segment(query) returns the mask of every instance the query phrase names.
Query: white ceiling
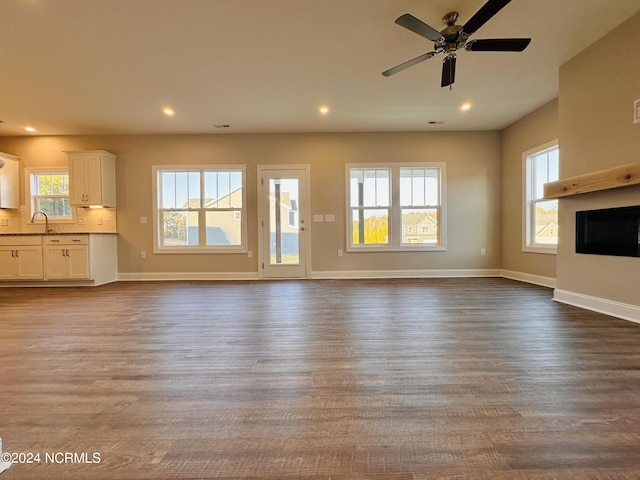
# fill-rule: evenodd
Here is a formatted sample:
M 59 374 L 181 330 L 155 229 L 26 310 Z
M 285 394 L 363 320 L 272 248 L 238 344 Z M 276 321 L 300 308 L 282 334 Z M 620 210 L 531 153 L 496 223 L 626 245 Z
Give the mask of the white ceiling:
M 513 0 L 471 38 L 532 37 L 532 44 L 522 53 L 459 52 L 454 90 L 440 87 L 441 55 L 387 78 L 380 72 L 433 49 L 431 42 L 393 23 L 400 14 L 410 13 L 437 29 L 442 29 L 441 17 L 452 9 L 460 13 L 459 24 L 464 24 L 486 0 L 0 0 L 0 135 L 25 135 L 24 127 L 31 124 L 39 134 L 128 134 L 481 130 L 500 129 L 557 96 L 559 66 L 640 10 L 640 0 Z M 161 114 L 164 106 L 171 106 L 176 112 L 172 119 Z M 328 104 L 332 110 L 325 116 L 318 115 L 318 106 Z M 457 108 L 467 100 L 474 106 L 464 114 Z M 440 125 L 428 125 L 429 121 L 445 122 Z M 230 129 L 215 128 L 229 123 Z

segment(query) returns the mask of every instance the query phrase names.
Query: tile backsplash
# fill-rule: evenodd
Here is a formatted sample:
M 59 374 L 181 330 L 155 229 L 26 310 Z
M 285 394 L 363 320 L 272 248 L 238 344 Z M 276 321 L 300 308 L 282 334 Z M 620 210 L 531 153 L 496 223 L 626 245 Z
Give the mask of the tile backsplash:
M 50 226 L 54 231 L 54 233 L 116 233 L 116 210 L 112 208 L 91 209 L 87 208 L 73 207 L 75 208 L 73 221 L 66 221 L 62 222 L 50 221 Z M 22 205 L 21 208 L 16 210 L 8 209 L 0 209 L 0 234 L 31 233 L 44 233 L 44 220 L 40 215 L 35 224 L 30 224 L 30 211 Z

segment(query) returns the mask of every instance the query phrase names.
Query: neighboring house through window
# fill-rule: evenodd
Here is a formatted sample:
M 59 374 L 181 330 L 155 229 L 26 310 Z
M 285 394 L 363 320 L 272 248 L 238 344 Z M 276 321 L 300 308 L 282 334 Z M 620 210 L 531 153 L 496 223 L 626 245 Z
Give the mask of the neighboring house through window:
M 156 211 L 154 216 L 156 233 L 155 250 L 160 253 L 242 252 L 246 250 L 245 179 L 245 167 L 212 167 L 154 167 L 154 182 L 156 193 Z
M 403 164 L 347 165 L 347 229 L 348 235 L 347 250 L 352 251 L 441 250 L 445 250 L 444 205 L 444 164 L 438 163 Z
M 524 153 L 524 178 L 525 184 L 523 246 L 524 251 L 543 253 L 556 253 L 558 241 L 558 200 L 544 200 L 544 184 L 555 181 L 559 179 L 559 150 L 557 140 Z

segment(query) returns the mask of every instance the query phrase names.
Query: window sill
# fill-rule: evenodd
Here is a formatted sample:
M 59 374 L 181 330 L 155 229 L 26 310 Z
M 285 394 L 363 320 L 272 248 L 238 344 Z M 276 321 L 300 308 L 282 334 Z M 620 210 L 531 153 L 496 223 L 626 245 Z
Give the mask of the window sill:
M 523 247 L 522 251 L 526 253 L 534 253 L 545 254 L 556 255 L 557 253 L 557 246 L 554 245 L 553 247 L 539 246 L 527 246 Z
M 442 252 L 448 250 L 443 246 L 428 246 L 421 245 L 417 246 L 404 246 L 400 247 L 388 246 L 350 246 L 345 250 L 350 253 L 358 253 L 373 252 L 377 253 L 384 252 Z
M 153 253 L 156 254 L 227 254 L 245 254 L 248 252 L 247 248 L 242 247 L 225 249 L 201 247 L 165 247 L 163 248 L 155 248 Z

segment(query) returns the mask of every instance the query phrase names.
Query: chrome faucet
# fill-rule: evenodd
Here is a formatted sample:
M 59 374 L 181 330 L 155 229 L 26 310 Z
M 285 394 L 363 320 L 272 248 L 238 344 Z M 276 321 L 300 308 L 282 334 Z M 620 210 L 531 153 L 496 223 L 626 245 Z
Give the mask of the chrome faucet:
M 41 211 L 36 211 L 32 216 L 30 223 L 34 224 L 36 216 L 39 214 L 43 215 L 45 218 L 45 234 L 48 234 L 53 233 L 53 229 L 50 228 L 47 214 L 46 213 Z

